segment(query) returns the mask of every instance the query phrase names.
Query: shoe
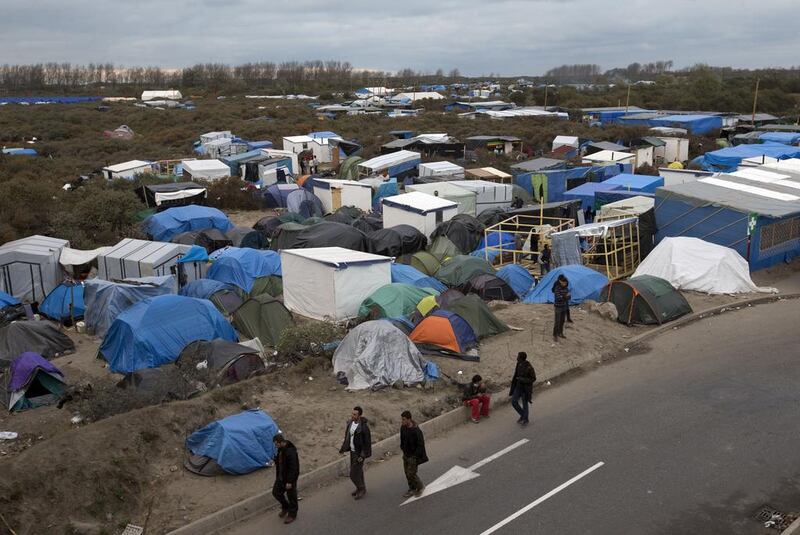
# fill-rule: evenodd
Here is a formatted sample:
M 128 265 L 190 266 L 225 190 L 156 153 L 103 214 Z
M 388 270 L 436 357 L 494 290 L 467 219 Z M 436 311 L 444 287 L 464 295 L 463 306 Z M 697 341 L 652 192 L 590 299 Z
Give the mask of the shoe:
M 420 497 L 423 493 L 425 489 L 425 486 L 422 487 L 413 493 L 415 497 Z
M 287 516 L 284 520 L 283 524 L 290 524 L 295 521 L 295 517 L 289 516 Z
M 558 341 L 559 343 L 559 339 L 557 335 L 554 335 L 553 337 L 553 341 L 557 343 Z
M 487 419 L 490 418 L 490 415 L 488 414 L 484 415 L 482 415 L 482 419 L 483 418 Z
M 529 421 L 527 420 L 522 420 L 524 421 L 520 422 L 520 425 L 523 426 L 523 427 L 528 425 L 529 423 Z
M 360 490 L 362 491 L 358 491 L 354 496 L 355 500 L 359 500 L 363 498 L 365 496 L 366 492 L 366 490 Z
M 355 496 L 354 497 L 358 494 L 359 490 L 357 488 L 355 491 L 351 492 L 351 496 Z
M 281 510 L 278 516 L 281 518 L 285 518 L 288 513 L 288 511 L 286 510 Z
M 403 494 L 404 499 L 405 498 L 409 498 L 415 495 L 415 491 L 411 490 L 408 490 L 407 492 Z
M 574 321 L 570 319 L 565 321 L 567 322 L 565 323 L 574 323 Z
M 479 423 L 479 419 L 473 418 L 471 418 L 471 422 L 475 424 L 478 424 Z
M 523 422 L 525 420 L 521 417 L 515 422 L 519 424 Z
M 558 336 L 561 337 L 559 338 L 566 339 L 566 336 L 562 334 Z

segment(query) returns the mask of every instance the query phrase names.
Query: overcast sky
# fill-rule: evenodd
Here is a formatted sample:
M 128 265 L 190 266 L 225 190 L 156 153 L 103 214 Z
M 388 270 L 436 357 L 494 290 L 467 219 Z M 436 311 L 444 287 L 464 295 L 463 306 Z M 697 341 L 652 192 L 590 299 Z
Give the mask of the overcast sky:
M 604 70 L 637 61 L 674 60 L 676 68 L 701 63 L 747 67 L 800 65 L 800 0 L 404 0 L 400 1 L 259 0 L 1 0 L 0 11 L 0 63 L 69 62 L 73 63 L 110 62 L 123 66 L 148 65 L 175 68 L 202 62 L 241 63 L 251 61 L 335 59 L 351 62 L 355 67 L 395 71 L 404 67 L 427 71 L 458 69 L 465 75 L 536 75 L 563 63 L 598 63 Z

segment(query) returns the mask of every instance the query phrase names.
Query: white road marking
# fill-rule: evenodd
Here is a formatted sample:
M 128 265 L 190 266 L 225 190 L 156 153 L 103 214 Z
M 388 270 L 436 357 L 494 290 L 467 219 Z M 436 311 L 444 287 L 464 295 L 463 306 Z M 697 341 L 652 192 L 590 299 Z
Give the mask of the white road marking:
M 479 477 L 479 474 L 474 471 L 521 446 L 530 441 L 527 439 L 521 439 L 513 444 L 474 464 L 467 468 L 456 465 L 441 476 L 426 486 L 422 495 L 418 497 L 412 497 L 400 504 L 402 506 L 422 498 L 475 478 Z
M 567 481 L 518 511 L 491 527 L 481 533 L 480 535 L 489 535 L 506 525 L 548 499 L 566 488 L 604 465 L 604 462 L 599 462 Z

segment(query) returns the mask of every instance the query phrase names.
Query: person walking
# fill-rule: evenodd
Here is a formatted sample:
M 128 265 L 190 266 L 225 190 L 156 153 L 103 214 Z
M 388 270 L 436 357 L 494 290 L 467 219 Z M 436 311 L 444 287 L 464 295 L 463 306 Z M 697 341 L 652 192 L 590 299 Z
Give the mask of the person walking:
M 290 524 L 296 519 L 298 512 L 297 483 L 299 476 L 299 460 L 296 448 L 291 442 L 287 440 L 279 433 L 272 438 L 277 450 L 274 460 L 275 470 L 275 481 L 272 493 L 281 506 L 279 517 L 284 518 L 284 524 Z
M 481 417 L 489 418 L 490 402 L 490 396 L 487 392 L 487 388 L 480 375 L 474 375 L 470 384 L 464 389 L 463 398 L 464 405 L 471 408 L 471 422 L 478 424 Z
M 421 430 L 413 420 L 411 412 L 407 410 L 402 412 L 401 417 L 400 444 L 403 455 L 403 462 L 404 470 L 408 485 L 408 491 L 402 496 L 408 498 L 412 496 L 420 496 L 425 487 L 418 475 L 418 466 L 428 461 L 428 459 L 425 448 L 424 436 Z
M 529 424 L 529 405 L 532 401 L 533 384 L 536 382 L 536 374 L 534 368 L 528 361 L 526 352 L 519 352 L 517 356 L 517 362 L 512 380 L 509 394 L 512 398 L 511 402 L 512 406 L 519 416 L 518 423 L 524 426 Z
M 554 309 L 555 313 L 553 333 L 554 341 L 558 341 L 558 338 L 566 339 L 564 332 L 564 325 L 569 312 L 569 303 L 571 296 L 569 288 L 569 281 L 562 273 L 553 285 L 552 290 L 554 297 Z
M 364 461 L 371 456 L 371 435 L 367 418 L 363 417 L 363 409 L 359 406 L 355 406 L 352 411 L 351 418 L 346 422 L 344 441 L 340 449 L 340 453 L 350 453 L 350 478 L 355 486 L 355 490 L 351 495 L 357 500 L 362 499 L 366 493 L 364 478 Z

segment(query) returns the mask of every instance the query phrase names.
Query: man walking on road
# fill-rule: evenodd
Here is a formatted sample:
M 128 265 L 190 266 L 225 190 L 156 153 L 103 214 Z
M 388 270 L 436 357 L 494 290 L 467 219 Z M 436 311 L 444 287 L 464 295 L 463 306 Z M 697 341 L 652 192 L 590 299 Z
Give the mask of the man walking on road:
M 512 396 L 512 406 L 519 415 L 518 423 L 524 426 L 529 423 L 529 405 L 532 401 L 532 397 L 533 385 L 536 380 L 536 376 L 534 368 L 528 361 L 526 352 L 519 352 L 517 358 L 517 362 L 511 384 L 509 395 Z
M 558 342 L 558 338 L 566 339 L 564 332 L 564 327 L 566 319 L 569 314 L 569 303 L 571 296 L 569 288 L 569 281 L 563 274 L 558 276 L 557 280 L 552 287 L 552 291 L 554 295 L 554 309 L 555 313 L 553 333 L 554 341 Z
M 474 375 L 470 384 L 466 388 L 463 395 L 463 399 L 465 406 L 471 407 L 471 422 L 478 424 L 481 416 L 488 418 L 490 407 L 490 396 L 487 392 L 486 386 L 480 375 Z
M 282 434 L 278 433 L 272 439 L 278 450 L 274 460 L 276 477 L 272 492 L 274 497 L 281 505 L 280 517 L 284 519 L 284 524 L 291 524 L 295 519 L 298 512 L 297 483 L 299 475 L 299 460 L 296 448 L 293 444 L 285 439 Z
M 403 458 L 404 469 L 408 484 L 409 489 L 403 496 L 407 498 L 414 496 L 420 496 L 424 490 L 424 486 L 417 473 L 419 465 L 429 461 L 425 449 L 424 437 L 422 432 L 413 420 L 410 411 L 405 410 L 401 415 L 401 423 L 400 439 Z
M 351 495 L 357 500 L 363 498 L 366 493 L 366 489 L 364 479 L 364 465 L 365 459 L 371 457 L 371 435 L 367 420 L 363 415 L 363 409 L 359 406 L 355 406 L 352 411 L 351 417 L 346 424 L 344 441 L 340 449 L 340 453 L 350 452 L 350 477 L 356 489 Z

